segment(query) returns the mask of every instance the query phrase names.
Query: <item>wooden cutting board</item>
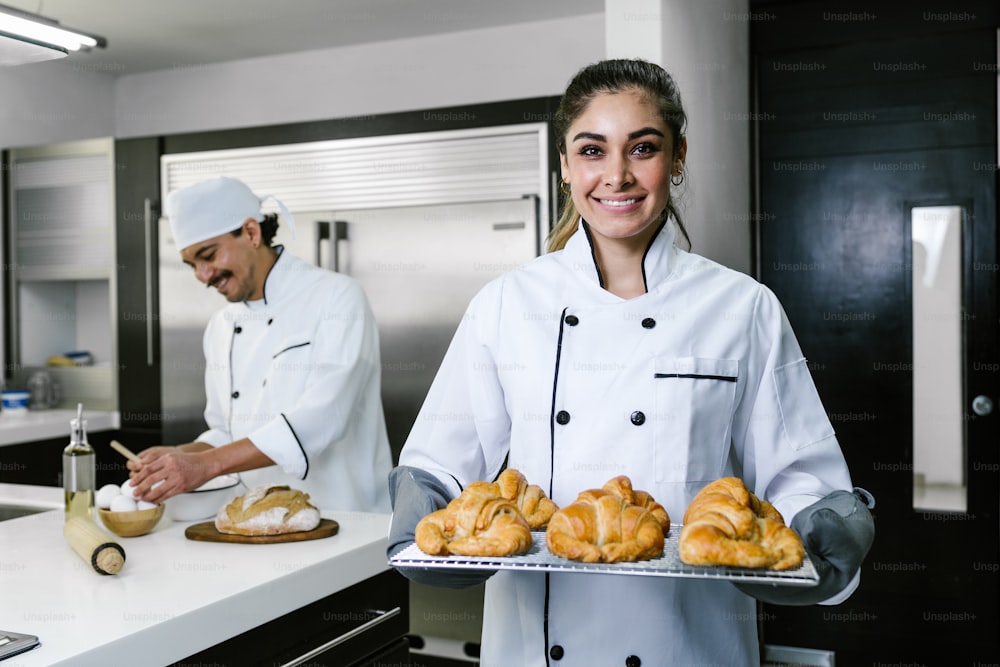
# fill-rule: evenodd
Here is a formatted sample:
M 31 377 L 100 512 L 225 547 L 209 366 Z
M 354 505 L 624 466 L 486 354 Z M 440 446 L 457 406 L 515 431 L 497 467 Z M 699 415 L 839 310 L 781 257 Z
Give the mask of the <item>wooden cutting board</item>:
M 197 541 L 222 542 L 253 544 L 269 544 L 313 540 L 329 537 L 336 534 L 339 529 L 339 525 L 336 521 L 328 519 L 321 519 L 318 527 L 312 530 L 278 535 L 251 536 L 222 533 L 215 528 L 214 521 L 210 521 L 191 525 L 185 529 L 185 536 L 189 539 Z

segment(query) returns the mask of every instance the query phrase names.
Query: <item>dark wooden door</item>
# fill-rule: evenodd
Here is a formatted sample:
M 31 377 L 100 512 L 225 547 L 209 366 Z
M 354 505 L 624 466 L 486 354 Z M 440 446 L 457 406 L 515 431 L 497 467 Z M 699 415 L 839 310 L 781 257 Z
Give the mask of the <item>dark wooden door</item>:
M 971 408 L 975 396 L 998 399 L 997 252 L 997 8 L 994 2 L 969 3 L 962 11 L 926 7 L 923 3 L 870 2 L 849 10 L 831 10 L 828 2 L 754 3 L 751 28 L 755 77 L 757 275 L 779 295 L 801 343 L 856 482 L 876 495 L 876 542 L 863 567 L 860 589 L 843 605 L 802 608 L 766 606 L 762 615 L 765 643 L 834 651 L 837 665 L 967 665 L 998 663 L 1000 444 L 997 413 L 978 415 Z M 964 475 L 964 509 L 919 508 L 914 505 L 914 412 L 936 408 L 914 404 L 914 319 L 911 208 L 934 205 L 961 206 L 960 366 L 960 436 L 940 446 L 956 448 Z

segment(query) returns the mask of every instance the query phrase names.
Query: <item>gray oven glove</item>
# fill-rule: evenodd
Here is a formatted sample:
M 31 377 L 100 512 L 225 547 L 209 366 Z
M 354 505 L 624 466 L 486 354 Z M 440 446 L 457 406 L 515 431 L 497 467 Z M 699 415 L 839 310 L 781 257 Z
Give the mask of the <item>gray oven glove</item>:
M 831 598 L 847 587 L 859 569 L 873 542 L 874 536 L 874 523 L 870 509 L 874 507 L 874 498 L 866 491 L 857 487 L 852 492 L 841 490 L 835 491 L 797 513 L 790 525 L 802 539 L 805 548 L 819 576 L 819 584 L 813 587 L 783 586 L 772 584 L 736 584 L 739 590 L 764 602 L 782 605 L 812 605 Z
M 448 491 L 437 478 L 422 469 L 405 466 L 399 466 L 390 471 L 389 478 L 389 489 L 393 510 L 388 539 L 387 554 L 390 559 L 398 553 L 414 543 L 416 524 L 427 514 L 445 507 L 450 500 Z M 447 588 L 467 588 L 484 582 L 496 572 L 485 570 L 404 567 L 393 566 L 404 576 L 418 583 Z

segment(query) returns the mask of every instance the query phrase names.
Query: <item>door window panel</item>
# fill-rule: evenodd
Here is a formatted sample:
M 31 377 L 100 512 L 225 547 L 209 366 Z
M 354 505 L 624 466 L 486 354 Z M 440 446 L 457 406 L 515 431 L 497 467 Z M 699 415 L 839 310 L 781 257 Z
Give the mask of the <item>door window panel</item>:
M 963 378 L 964 366 L 962 288 L 962 208 L 958 206 L 929 206 L 911 208 L 913 355 L 913 501 L 915 509 L 963 512 L 967 510 Z

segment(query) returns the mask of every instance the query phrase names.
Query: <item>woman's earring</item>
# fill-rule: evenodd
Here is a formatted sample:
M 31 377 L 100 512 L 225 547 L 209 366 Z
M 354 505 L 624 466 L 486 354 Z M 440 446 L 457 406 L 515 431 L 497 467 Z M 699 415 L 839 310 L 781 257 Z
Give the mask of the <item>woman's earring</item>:
M 571 195 L 571 189 L 569 181 L 563 178 L 560 183 L 560 191 L 565 195 Z
M 670 181 L 673 186 L 679 186 L 683 183 L 684 179 L 684 173 L 682 169 L 678 174 L 671 176 Z

